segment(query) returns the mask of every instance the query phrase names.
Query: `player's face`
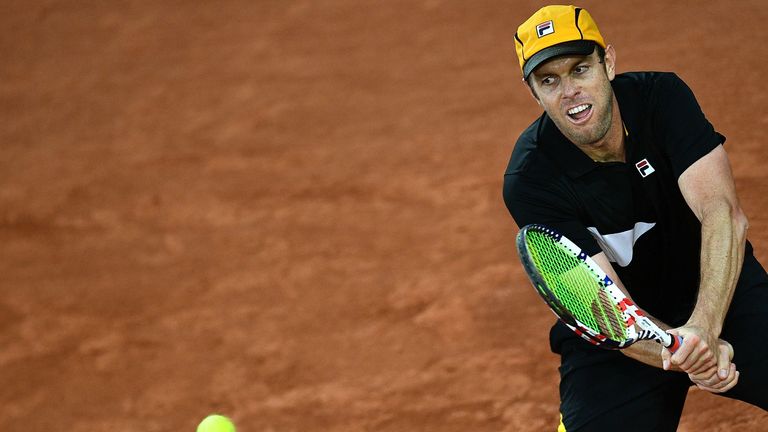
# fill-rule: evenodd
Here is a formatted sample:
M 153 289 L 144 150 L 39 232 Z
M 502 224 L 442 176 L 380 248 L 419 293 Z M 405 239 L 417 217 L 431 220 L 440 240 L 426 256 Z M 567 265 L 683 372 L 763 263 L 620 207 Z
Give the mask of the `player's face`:
M 611 127 L 613 112 L 613 93 L 610 82 L 615 76 L 613 65 L 613 50 L 610 46 L 606 52 L 605 62 L 601 62 L 596 51 L 588 56 L 563 56 L 551 60 L 534 70 L 530 78 L 532 89 L 537 100 L 564 135 L 577 145 L 588 146 L 602 141 Z

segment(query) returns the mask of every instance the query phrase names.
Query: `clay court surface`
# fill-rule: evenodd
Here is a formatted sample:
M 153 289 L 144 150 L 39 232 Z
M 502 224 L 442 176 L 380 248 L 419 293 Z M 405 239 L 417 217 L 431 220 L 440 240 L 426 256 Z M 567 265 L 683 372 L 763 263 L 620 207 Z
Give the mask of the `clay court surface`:
M 553 317 L 524 279 L 512 244 L 516 228 L 501 201 L 502 175 L 517 134 L 540 112 L 520 81 L 512 40 L 517 25 L 542 4 L 534 1 L 298 1 L 3 1 L 0 7 L 0 404 L 0 431 L 52 431 L 189 432 L 209 412 L 232 415 L 241 432 L 356 431 L 554 431 L 558 419 L 557 360 L 545 340 Z M 728 139 L 727 145 L 758 258 L 768 263 L 768 126 L 766 80 L 768 73 L 768 9 L 763 1 L 671 2 L 660 1 L 584 2 L 617 52 L 619 70 L 674 70 L 693 88 L 710 120 Z M 768 431 L 768 413 L 738 402 L 692 390 L 680 431 Z

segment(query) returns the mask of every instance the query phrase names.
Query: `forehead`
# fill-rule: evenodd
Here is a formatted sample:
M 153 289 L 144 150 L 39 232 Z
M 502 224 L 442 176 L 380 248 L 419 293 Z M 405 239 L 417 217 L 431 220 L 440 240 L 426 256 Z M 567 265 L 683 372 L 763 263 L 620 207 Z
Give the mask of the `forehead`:
M 568 71 L 575 66 L 585 61 L 589 62 L 596 61 L 598 55 L 594 52 L 589 55 L 566 55 L 555 57 L 547 61 L 532 71 L 531 74 L 540 76 L 542 75 L 563 73 Z

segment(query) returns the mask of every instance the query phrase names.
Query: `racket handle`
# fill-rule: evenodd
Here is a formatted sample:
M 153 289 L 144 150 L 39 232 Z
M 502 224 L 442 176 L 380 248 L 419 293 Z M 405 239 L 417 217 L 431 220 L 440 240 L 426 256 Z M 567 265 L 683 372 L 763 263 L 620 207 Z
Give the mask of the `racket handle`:
M 681 346 L 683 342 L 683 341 L 682 337 L 673 335 L 668 333 L 671 337 L 670 336 L 671 341 L 669 346 L 666 346 L 669 352 L 674 354 Z

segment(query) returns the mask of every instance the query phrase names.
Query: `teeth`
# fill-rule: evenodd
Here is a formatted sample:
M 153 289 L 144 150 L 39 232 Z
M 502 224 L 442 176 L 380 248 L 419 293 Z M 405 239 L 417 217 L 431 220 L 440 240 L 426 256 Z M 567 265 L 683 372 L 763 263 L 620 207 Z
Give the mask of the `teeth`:
M 589 104 L 584 104 L 573 108 L 566 112 L 570 115 L 574 115 L 583 111 L 591 107 L 590 106 Z

